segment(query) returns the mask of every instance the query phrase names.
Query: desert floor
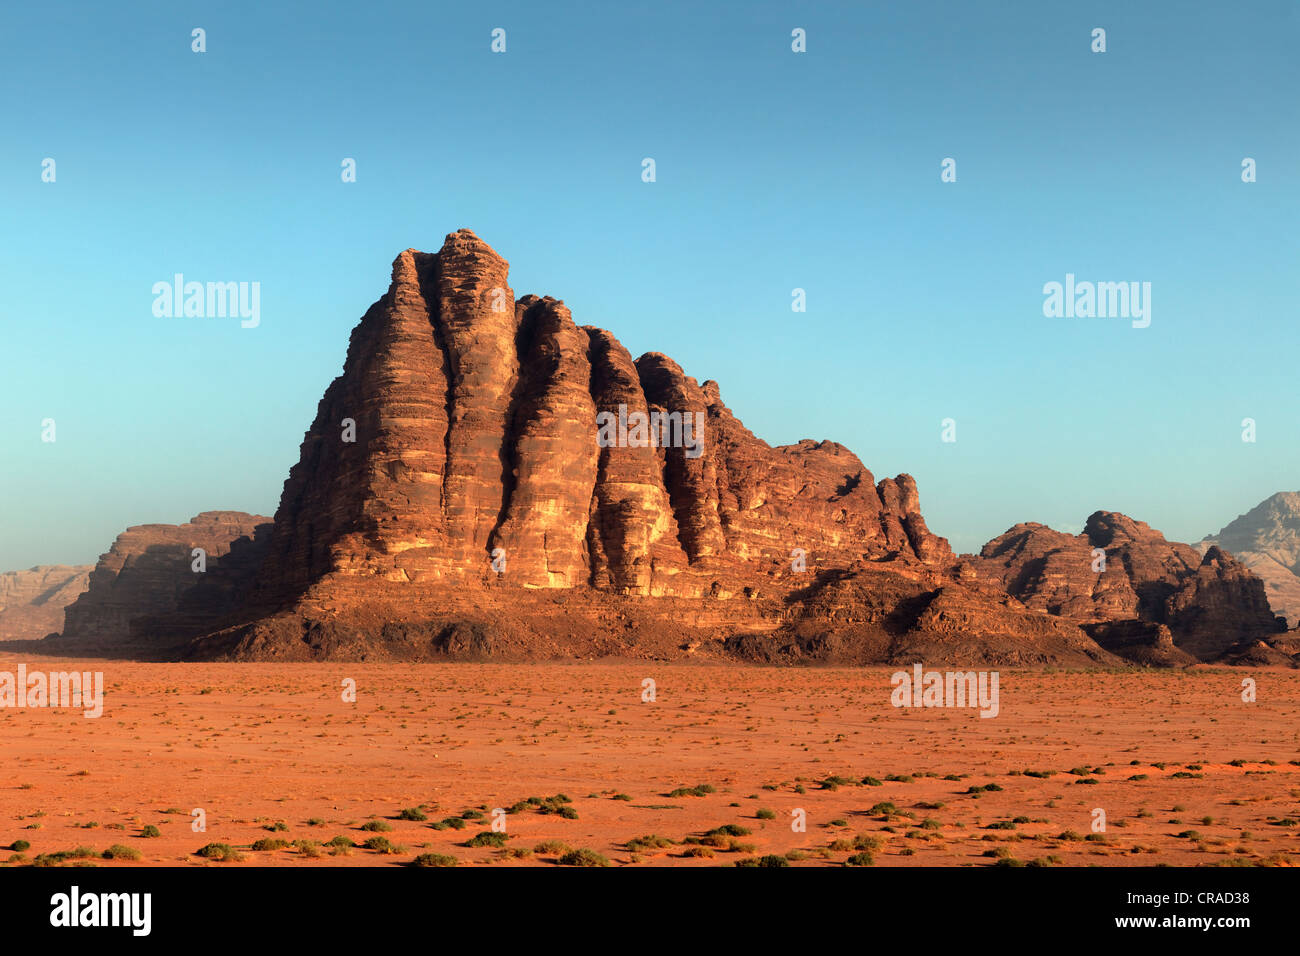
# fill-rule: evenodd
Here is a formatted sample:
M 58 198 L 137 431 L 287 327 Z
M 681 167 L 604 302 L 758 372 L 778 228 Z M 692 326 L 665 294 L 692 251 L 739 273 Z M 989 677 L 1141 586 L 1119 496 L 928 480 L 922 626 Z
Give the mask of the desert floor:
M 558 865 L 568 849 L 594 851 L 614 865 L 716 865 L 779 854 L 799 865 L 984 866 L 1006 861 L 1067 866 L 1300 862 L 1300 671 L 1225 669 L 1172 673 L 1000 671 L 1000 715 L 982 720 L 975 709 L 897 709 L 890 705 L 890 669 L 801 669 L 633 663 L 547 664 L 145 664 L 22 657 L 29 670 L 102 670 L 105 683 L 104 713 L 98 720 L 60 709 L 0 709 L 0 861 L 127 866 L 392 866 L 434 853 L 466 865 Z M 491 811 L 521 805 L 505 816 L 504 847 L 464 845 L 491 828 Z M 212 843 L 229 844 L 243 859 L 220 862 L 195 854 Z M 115 843 L 139 851 L 139 860 L 101 855 Z M 1241 681 L 1257 680 L 1257 702 L 1242 702 Z M 0 651 L 0 671 L 16 671 L 21 658 Z M 656 701 L 643 703 L 643 679 L 655 680 Z M 206 833 L 192 830 L 192 810 L 206 815 Z M 343 701 L 345 680 L 356 681 L 356 703 Z M 1105 811 L 1105 833 L 1093 833 L 1095 810 Z M 796 809 L 806 813 L 806 832 L 791 828 Z M 258 840 L 288 841 L 285 847 L 252 850 Z M 390 845 L 368 850 L 361 844 L 378 836 Z

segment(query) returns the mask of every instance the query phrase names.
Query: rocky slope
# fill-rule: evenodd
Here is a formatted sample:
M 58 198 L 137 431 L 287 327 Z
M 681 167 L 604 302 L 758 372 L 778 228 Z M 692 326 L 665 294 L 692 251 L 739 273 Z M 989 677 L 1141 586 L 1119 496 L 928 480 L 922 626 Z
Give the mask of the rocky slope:
M 41 639 L 52 632 L 61 631 L 64 625 L 64 609 L 86 589 L 91 568 L 87 566 L 50 565 L 34 567 L 27 570 L 0 573 L 0 641 Z
M 1019 524 L 988 543 L 969 563 L 976 577 L 1005 590 L 1027 606 L 1080 624 L 1103 646 L 1145 663 L 1186 663 L 1188 658 L 1212 661 L 1240 644 L 1274 636 L 1285 626 L 1271 611 L 1262 582 L 1243 564 L 1215 546 L 1201 554 L 1188 545 L 1170 542 L 1143 522 L 1112 512 L 1099 511 L 1090 516 L 1081 535 L 1069 535 L 1036 523 Z
M 184 525 L 153 524 L 130 527 L 120 534 L 89 575 L 89 587 L 66 609 L 64 628 L 56 640 L 81 647 L 117 647 L 158 642 L 177 643 L 184 635 L 181 625 L 185 618 L 177 618 L 170 629 L 151 631 L 148 626 L 151 618 L 188 611 L 190 621 L 202 621 L 201 630 L 228 611 L 260 563 L 261 554 L 254 553 L 253 538 L 260 524 L 269 532 L 269 518 L 228 511 L 203 512 Z M 193 548 L 205 550 L 205 571 L 195 571 Z M 234 554 L 229 565 L 222 562 L 227 554 Z
M 1245 514 L 1238 517 L 1216 534 L 1208 536 L 1196 545 L 1203 551 L 1216 546 L 1229 552 L 1263 581 L 1270 605 L 1275 613 L 1286 617 L 1292 627 L 1300 626 L 1300 492 L 1281 492 L 1270 497 Z

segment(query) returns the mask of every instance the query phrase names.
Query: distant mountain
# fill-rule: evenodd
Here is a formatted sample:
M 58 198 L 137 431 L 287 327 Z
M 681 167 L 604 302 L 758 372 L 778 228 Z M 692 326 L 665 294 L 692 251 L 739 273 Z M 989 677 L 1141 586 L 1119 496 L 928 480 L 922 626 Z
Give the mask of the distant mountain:
M 42 639 L 49 633 L 62 630 L 64 623 L 64 609 L 86 590 L 91 567 L 54 565 L 0 573 L 0 641 Z
M 1216 534 L 1207 536 L 1197 546 L 1203 552 L 1215 545 L 1231 553 L 1264 581 L 1267 596 L 1274 613 L 1285 616 L 1292 627 L 1300 626 L 1300 492 L 1279 492 L 1266 499 L 1247 513 L 1238 517 Z

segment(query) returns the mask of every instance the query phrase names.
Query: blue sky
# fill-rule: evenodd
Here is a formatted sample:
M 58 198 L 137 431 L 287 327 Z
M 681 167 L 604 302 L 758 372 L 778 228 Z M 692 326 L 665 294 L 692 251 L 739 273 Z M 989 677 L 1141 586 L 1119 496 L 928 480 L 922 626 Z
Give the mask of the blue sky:
M 323 389 L 341 368 L 350 328 L 386 287 L 391 259 L 407 246 L 436 251 L 448 231 L 471 227 L 511 262 L 513 290 L 564 298 L 578 322 L 612 329 L 632 352 L 665 351 L 699 380 L 716 379 L 731 410 L 770 444 L 831 437 L 853 449 L 878 478 L 912 472 L 931 528 L 969 551 L 1021 520 L 1077 530 L 1096 508 L 1124 511 L 1183 541 L 1211 533 L 1273 492 L 1300 488 L 1300 400 L 1294 356 L 1300 260 L 1300 69 L 1297 3 L 843 3 L 471 4 L 55 3 L 0 10 L 3 226 L 0 230 L 0 569 L 94 561 L 123 527 L 225 508 L 271 513 Z M 1152 322 L 1044 318 L 1042 286 L 1071 272 L 1083 279 L 1152 283 Z M 261 282 L 261 322 L 154 317 L 151 287 L 178 272 L 197 280 Z M 1090 52 L 1092 28 L 1107 29 L 1107 53 Z M 342 158 L 357 159 L 357 183 L 340 182 Z M 790 311 L 792 288 L 807 289 L 807 313 Z M 957 160 L 957 183 L 940 183 L 943 158 Z M 792 28 L 807 30 L 807 53 L 790 51 Z M 1258 441 L 1241 442 L 1242 418 L 1257 419 Z M 507 53 L 489 51 L 494 27 L 506 29 Z M 1242 158 L 1256 159 L 1258 182 L 1241 182 Z M 206 29 L 207 53 L 191 52 L 192 28 Z M 657 182 L 641 182 L 642 158 L 657 160 Z M 957 442 L 940 441 L 942 419 L 957 420 Z M 56 182 L 41 182 L 43 158 L 56 160 Z M 56 420 L 56 442 L 40 441 L 44 418 Z

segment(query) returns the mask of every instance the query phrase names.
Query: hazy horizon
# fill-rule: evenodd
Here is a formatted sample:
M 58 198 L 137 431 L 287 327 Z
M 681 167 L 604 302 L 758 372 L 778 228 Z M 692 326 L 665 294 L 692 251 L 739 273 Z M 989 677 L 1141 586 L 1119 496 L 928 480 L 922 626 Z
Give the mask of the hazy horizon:
M 876 9 L 831 2 L 810 10 L 774 3 L 555 12 L 502 3 L 483 13 L 402 3 L 322 4 L 303 13 L 243 4 L 176 10 L 158 2 L 123 10 L 88 4 L 3 11 L 6 212 L 0 429 L 0 572 L 50 564 L 91 564 L 128 525 L 183 522 L 205 510 L 271 514 L 325 386 L 341 371 L 350 330 L 387 287 L 390 262 L 408 246 L 435 252 L 448 232 L 469 227 L 510 261 L 513 291 L 563 298 L 577 323 L 610 329 L 634 355 L 663 351 L 700 382 L 714 378 L 733 413 L 770 445 L 828 438 L 849 447 L 878 479 L 912 473 L 928 525 L 964 553 L 1026 520 L 1077 533 L 1094 510 L 1122 511 L 1178 541 L 1195 542 L 1300 481 L 1300 399 L 1289 354 L 1300 273 L 1294 157 L 1300 144 L 1296 5 L 1268 1 L 1237 12 L 1197 3 L 1055 11 L 1020 2 L 991 11 L 945 2 Z M 260 319 L 156 317 L 153 287 L 178 273 L 198 282 L 259 282 Z M 1045 317 L 1045 283 L 1150 282 L 1148 327 L 1125 318 Z M 507 52 L 492 53 L 492 29 L 507 30 Z M 791 312 L 792 289 L 806 290 L 807 312 Z M 792 29 L 806 29 L 807 52 L 792 52 Z M 1106 53 L 1091 52 L 1095 27 L 1106 29 Z M 192 29 L 206 30 L 206 52 L 192 52 Z M 940 180 L 944 159 L 956 159 L 956 182 Z M 656 181 L 642 182 L 643 158 L 656 160 Z M 343 160 L 356 160 L 356 182 L 341 181 Z M 1257 181 L 1242 182 L 1243 159 L 1255 160 Z M 1245 418 L 1256 421 L 1256 442 L 1241 441 Z M 56 181 L 41 181 L 45 159 L 56 160 Z M 44 420 L 56 421 L 57 440 L 41 441 Z

